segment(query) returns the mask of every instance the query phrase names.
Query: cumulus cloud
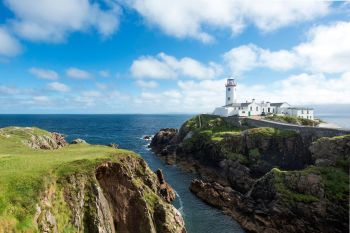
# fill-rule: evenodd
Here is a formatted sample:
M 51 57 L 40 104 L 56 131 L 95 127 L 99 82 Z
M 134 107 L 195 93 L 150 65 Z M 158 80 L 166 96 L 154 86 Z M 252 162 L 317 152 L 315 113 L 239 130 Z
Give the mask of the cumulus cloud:
M 227 52 L 223 56 L 225 62 L 226 62 L 233 73 L 238 74 L 244 71 L 248 71 L 252 69 L 260 67 L 264 67 L 276 70 L 287 70 L 291 69 L 295 67 L 299 64 L 299 57 L 293 52 L 285 50 L 273 51 L 266 49 L 260 48 L 252 44 L 244 45 L 234 48 Z
M 158 26 L 167 34 L 180 38 L 191 37 L 206 42 L 212 41 L 215 38 L 206 30 L 208 27 L 228 29 L 235 33 L 242 31 L 247 24 L 252 24 L 264 31 L 269 31 L 298 22 L 310 20 L 320 16 L 326 15 L 329 11 L 329 3 L 325 1 L 271 1 L 267 0 L 257 1 L 235 0 L 221 0 L 220 3 L 210 0 L 191 0 L 193 1 L 181 0 L 176 1 L 168 0 L 159 1 L 157 0 L 127 0 L 126 4 L 144 17 L 147 23 Z
M 147 81 L 141 80 L 137 80 L 135 83 L 138 87 L 143 88 L 154 88 L 158 87 L 158 83 L 154 81 Z
M 212 79 L 218 76 L 221 72 L 221 67 L 217 64 L 211 61 L 208 65 L 203 64 L 196 60 L 188 57 L 186 57 L 179 59 L 168 55 L 164 53 L 160 53 L 156 56 L 144 56 L 139 58 L 133 62 L 130 69 L 133 76 L 137 78 L 169 79 L 181 77 L 185 77 L 199 79 Z
M 269 68 L 275 70 L 289 70 L 295 68 L 299 68 L 316 73 L 340 73 L 350 71 L 350 22 L 336 22 L 335 24 L 316 26 L 309 30 L 307 40 L 289 50 L 285 50 L 271 51 L 267 49 L 264 49 L 252 44 L 244 45 L 234 48 L 227 52 L 223 56 L 224 60 L 233 73 L 239 73 L 261 67 Z
M 24 1 L 20 0 L 5 0 L 5 5 L 14 13 L 15 17 L 11 22 L 11 24 L 17 34 L 24 38 L 35 41 L 59 42 L 65 39 L 70 32 L 79 31 L 85 31 L 90 28 L 94 28 L 104 37 L 108 36 L 114 33 L 118 26 L 119 20 L 119 6 L 112 1 L 106 1 L 107 9 L 102 9 L 100 5 L 96 2 L 91 2 L 88 0 L 62 0 L 58 1 L 44 0 L 28 0 Z
M 75 68 L 72 67 L 72 68 L 67 69 L 66 71 L 66 75 L 72 78 L 79 79 L 87 79 L 91 78 L 91 74 L 90 73 L 86 71 L 81 69 Z
M 70 87 L 62 83 L 58 82 L 53 82 L 48 84 L 48 89 L 51 90 L 61 92 L 68 92 L 70 91 Z
M 321 72 L 343 72 L 350 71 L 350 22 L 338 22 L 328 25 L 323 25 L 315 27 L 310 30 L 308 34 L 308 39 L 306 42 L 299 45 L 294 48 L 295 51 L 298 55 L 307 60 L 308 64 L 311 68 L 313 70 Z
M 17 40 L 4 28 L 2 27 L 0 27 L 0 57 L 1 55 L 6 56 L 14 56 L 20 53 L 21 51 L 21 46 Z
M 42 79 L 53 80 L 57 80 L 59 77 L 58 73 L 52 70 L 46 69 L 37 68 L 33 67 L 34 68 L 29 69 L 29 72 L 37 77 Z

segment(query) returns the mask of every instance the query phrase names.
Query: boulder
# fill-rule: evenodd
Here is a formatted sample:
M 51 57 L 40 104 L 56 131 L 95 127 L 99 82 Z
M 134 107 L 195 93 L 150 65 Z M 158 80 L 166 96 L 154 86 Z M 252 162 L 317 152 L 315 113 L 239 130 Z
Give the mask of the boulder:
M 88 143 L 84 140 L 79 138 L 75 139 L 70 143 L 73 144 L 86 144 Z
M 148 135 L 147 135 L 142 138 L 145 140 L 152 140 L 152 136 Z

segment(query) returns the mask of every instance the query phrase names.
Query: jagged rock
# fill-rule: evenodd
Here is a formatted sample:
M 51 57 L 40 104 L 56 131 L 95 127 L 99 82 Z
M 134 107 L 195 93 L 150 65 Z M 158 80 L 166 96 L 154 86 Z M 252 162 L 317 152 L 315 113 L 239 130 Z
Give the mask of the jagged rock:
M 69 144 L 65 141 L 63 134 L 55 133 L 56 132 L 45 135 L 35 134 L 31 134 L 30 139 L 24 141 L 24 144 L 34 149 L 42 149 L 49 150 L 58 149 L 67 145 Z M 26 133 L 30 133 L 29 129 Z
M 161 152 L 164 148 L 170 144 L 174 144 L 178 130 L 177 129 L 169 128 L 164 128 L 166 129 L 161 129 L 152 139 L 151 143 L 150 144 L 151 148 L 157 152 L 157 153 Z
M 142 138 L 145 140 L 152 140 L 152 136 L 148 135 L 147 135 Z
M 195 117 L 182 125 L 180 129 L 176 134 L 176 129 L 163 129 L 157 133 L 151 146 L 154 152 L 163 157 L 166 161 L 170 159 L 182 167 L 198 173 L 201 180 L 193 180 L 189 189 L 198 197 L 209 204 L 221 209 L 238 221 L 247 232 L 301 233 L 312 232 L 318 233 L 347 232 L 349 225 L 347 197 L 349 193 L 347 182 L 349 165 L 350 149 L 350 135 L 332 138 L 322 138 L 312 144 L 313 138 L 295 132 L 283 131 L 270 128 L 261 128 L 243 129 L 238 133 L 232 132 L 225 133 L 228 127 L 222 124 L 214 130 L 210 128 L 210 124 L 220 122 L 217 118 L 210 118 L 206 120 L 201 117 Z M 287 171 L 280 171 L 274 166 Z M 219 137 L 214 134 L 220 132 Z M 314 164 L 320 167 L 309 166 Z
M 169 203 L 173 201 L 176 197 L 176 195 L 174 191 L 167 182 L 165 182 L 163 174 L 161 170 L 159 168 L 156 172 L 157 177 L 160 184 L 159 188 L 159 192 L 162 197 Z
M 327 166 L 331 165 L 334 166 L 337 162 L 341 162 L 343 161 L 349 164 L 350 156 L 350 135 L 345 135 L 347 136 L 342 136 L 331 138 L 324 137 L 319 139 L 311 144 L 310 149 L 312 156 L 313 160 L 315 160 L 315 164 L 321 166 Z
M 76 140 L 75 138 L 72 142 L 71 140 L 71 144 L 87 144 L 87 142 L 85 140 L 78 138 Z

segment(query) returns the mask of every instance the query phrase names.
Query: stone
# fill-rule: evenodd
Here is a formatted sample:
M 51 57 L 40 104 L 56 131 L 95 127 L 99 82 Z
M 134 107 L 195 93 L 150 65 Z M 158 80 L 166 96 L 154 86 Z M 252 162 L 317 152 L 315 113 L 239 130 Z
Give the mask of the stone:
M 84 140 L 79 138 L 75 139 L 70 143 L 73 144 L 86 144 L 88 143 Z

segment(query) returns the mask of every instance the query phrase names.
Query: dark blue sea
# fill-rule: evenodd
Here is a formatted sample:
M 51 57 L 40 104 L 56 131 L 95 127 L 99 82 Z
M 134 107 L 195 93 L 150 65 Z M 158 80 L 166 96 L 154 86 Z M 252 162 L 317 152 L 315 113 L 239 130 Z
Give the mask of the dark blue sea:
M 0 127 L 11 126 L 36 126 L 51 131 L 55 131 L 67 135 L 67 141 L 77 138 L 81 138 L 92 144 L 100 144 L 117 143 L 123 148 L 135 151 L 142 156 L 153 170 L 158 168 L 162 169 L 165 174 L 166 179 L 177 192 L 178 198 L 174 201 L 174 205 L 179 209 L 185 219 L 186 227 L 189 233 L 239 233 L 243 231 L 239 225 L 231 218 L 221 213 L 220 211 L 205 204 L 193 195 L 188 188 L 193 174 L 184 172 L 175 166 L 167 165 L 162 161 L 147 148 L 149 142 L 142 139 L 143 135 L 154 135 L 159 129 L 167 127 L 179 128 L 183 122 L 191 117 L 191 115 L 0 115 Z

